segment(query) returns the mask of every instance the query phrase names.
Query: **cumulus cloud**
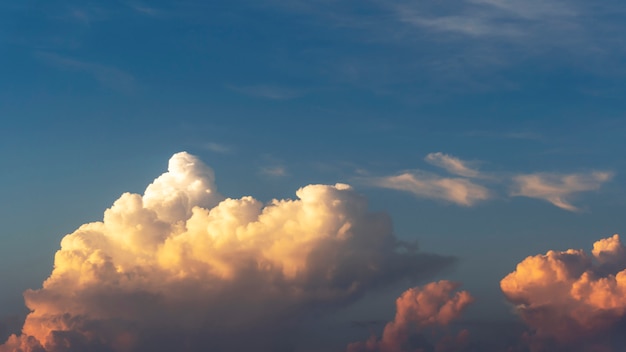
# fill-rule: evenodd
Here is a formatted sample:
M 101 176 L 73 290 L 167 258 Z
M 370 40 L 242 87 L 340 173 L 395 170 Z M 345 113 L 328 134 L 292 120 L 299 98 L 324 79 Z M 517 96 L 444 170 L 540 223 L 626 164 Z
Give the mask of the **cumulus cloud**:
M 626 249 L 617 235 L 595 242 L 591 257 L 582 250 L 549 251 L 545 254 L 528 257 L 518 264 L 516 270 L 505 277 L 500 284 L 505 297 L 516 306 L 516 310 L 535 333 L 535 346 L 540 342 L 543 347 L 547 341 L 552 343 L 552 350 L 585 351 L 608 347 L 606 334 L 621 324 L 626 316 Z M 537 351 L 550 350 L 550 348 L 540 347 Z
M 371 183 L 379 187 L 405 191 L 409 192 L 418 197 L 441 200 L 464 206 L 471 206 L 478 202 L 489 199 L 491 195 L 488 189 L 469 180 L 464 178 L 449 178 L 423 172 L 415 171 L 413 172 L 407 172 L 394 176 L 383 177 L 372 179 Z
M 404 292 L 396 301 L 396 314 L 394 320 L 386 325 L 380 339 L 373 336 L 365 342 L 358 342 L 348 345 L 348 352 L 391 352 L 414 351 L 417 347 L 411 344 L 411 335 L 429 328 L 446 326 L 459 317 L 461 314 L 474 299 L 467 291 L 454 291 L 461 287 L 459 283 L 444 280 L 428 284 L 423 287 L 415 287 Z M 447 336 L 437 343 L 437 351 L 456 350 L 467 341 L 467 330 L 462 330 L 458 336 L 454 337 Z
M 458 175 L 466 177 L 474 178 L 479 176 L 479 172 L 476 170 L 469 167 L 467 162 L 453 156 L 448 155 L 440 152 L 428 154 L 425 158 L 426 161 L 433 165 L 443 168 L 452 174 Z
M 168 171 L 148 186 L 143 195 L 124 193 L 105 213 L 102 221 L 85 224 L 63 238 L 60 250 L 56 253 L 53 271 L 39 290 L 29 290 L 24 293 L 25 303 L 30 310 L 19 336 L 11 336 L 0 351 L 167 351 L 246 350 L 253 346 L 255 351 L 281 351 L 280 336 L 296 320 L 306 318 L 309 311 L 319 313 L 331 308 L 351 303 L 370 289 L 406 278 L 423 278 L 450 264 L 452 259 L 417 252 L 409 246 L 399 251 L 402 244 L 394 237 L 390 219 L 386 214 L 368 212 L 366 200 L 346 184 L 305 186 L 296 192 L 297 199 L 274 200 L 266 205 L 251 197 L 226 198 L 216 191 L 213 171 L 194 156 L 183 152 L 170 158 Z M 441 304 L 434 322 L 445 322 L 464 303 Z M 407 318 L 415 319 L 417 312 Z
M 521 196 L 545 200 L 560 208 L 570 211 L 579 211 L 580 209 L 573 205 L 569 200 L 574 194 L 582 192 L 596 190 L 600 188 L 602 184 L 608 181 L 612 178 L 612 173 L 608 172 L 594 172 L 587 174 L 572 174 L 538 173 L 514 176 L 513 181 L 512 196 Z

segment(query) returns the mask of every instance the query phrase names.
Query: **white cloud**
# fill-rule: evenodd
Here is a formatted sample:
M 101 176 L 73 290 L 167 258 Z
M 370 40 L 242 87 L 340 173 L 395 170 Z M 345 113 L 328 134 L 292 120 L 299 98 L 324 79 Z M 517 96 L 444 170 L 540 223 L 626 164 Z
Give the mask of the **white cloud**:
M 521 196 L 545 200 L 560 208 L 570 211 L 579 211 L 580 209 L 573 205 L 569 200 L 573 195 L 577 193 L 596 190 L 600 188 L 602 184 L 608 181 L 612 178 L 612 173 L 608 172 L 594 172 L 586 174 L 579 173 L 575 174 L 539 173 L 519 175 L 513 177 L 513 187 L 511 193 L 512 196 Z
M 431 153 L 426 156 L 425 161 L 433 165 L 443 168 L 447 171 L 452 174 L 473 178 L 479 177 L 480 175 L 478 171 L 469 167 L 467 162 L 463 161 L 458 158 L 439 152 L 435 153 Z
M 423 172 L 416 171 L 414 172 L 406 172 L 396 176 L 392 176 L 376 178 L 371 179 L 367 182 L 379 187 L 399 190 L 409 192 L 418 197 L 441 200 L 465 206 L 471 206 L 478 202 L 492 198 L 488 189 L 463 178 L 447 178 L 432 174 Z
M 400 251 L 398 240 L 394 237 L 390 219 L 386 214 L 368 212 L 366 200 L 346 184 L 305 186 L 296 192 L 297 199 L 273 200 L 267 205 L 249 196 L 237 199 L 225 198 L 216 191 L 213 171 L 194 156 L 183 152 L 170 158 L 168 170 L 147 187 L 144 195 L 125 193 L 105 213 L 102 221 L 85 224 L 62 239 L 60 251 L 56 252 L 53 271 L 41 289 L 25 291 L 25 303 L 30 310 L 20 336 L 12 336 L 0 351 L 74 351 L 113 350 L 117 351 L 228 350 L 276 351 L 273 342 L 295 326 L 293 322 L 349 304 L 373 287 L 389 284 L 405 278 L 417 279 L 429 275 L 451 263 L 452 259 L 420 253 L 411 248 Z

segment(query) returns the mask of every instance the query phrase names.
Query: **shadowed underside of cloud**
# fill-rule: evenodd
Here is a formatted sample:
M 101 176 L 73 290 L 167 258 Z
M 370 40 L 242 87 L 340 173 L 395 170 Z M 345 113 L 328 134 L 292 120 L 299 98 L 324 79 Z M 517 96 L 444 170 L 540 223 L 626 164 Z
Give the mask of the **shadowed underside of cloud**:
M 567 174 L 539 173 L 514 176 L 511 195 L 516 196 L 523 196 L 545 200 L 560 208 L 571 211 L 579 211 L 580 209 L 570 203 L 569 198 L 577 193 L 599 189 L 602 184 L 608 181 L 612 178 L 612 173 L 608 172 L 594 172 L 587 174 Z
M 407 290 L 396 301 L 396 314 L 394 320 L 386 325 L 380 339 L 373 336 L 366 341 L 353 343 L 348 346 L 347 352 L 385 352 L 422 351 L 429 343 L 425 341 L 420 341 L 422 346 L 413 346 L 417 343 L 411 336 L 428 328 L 445 327 L 460 316 L 467 306 L 473 302 L 472 296 L 466 291 L 460 291 L 454 292 L 461 284 L 443 280 Z M 462 330 L 457 337 L 446 336 L 435 342 L 437 351 L 459 351 L 467 341 L 467 330 Z M 430 335 L 435 335 L 433 330 Z
M 289 350 L 288 332 L 296 328 L 296 321 L 352 302 L 371 289 L 406 278 L 424 278 L 450 264 L 454 259 L 415 252 L 413 248 L 397 249 L 403 245 L 394 237 L 390 219 L 386 214 L 368 212 L 366 200 L 346 185 L 310 185 L 297 190 L 297 199 L 275 200 L 265 205 L 253 198 L 226 199 L 216 191 L 213 171 L 192 155 L 183 152 L 174 155 L 169 162 L 169 170 L 149 185 L 143 195 L 124 193 L 104 214 L 103 221 L 85 224 L 63 238 L 60 250 L 56 253 L 53 271 L 41 289 L 25 291 L 25 303 L 30 310 L 20 336 L 11 336 L 0 351 L 174 351 L 238 350 L 273 351 Z
M 591 257 L 582 250 L 549 251 L 544 255 L 531 256 L 519 263 L 515 271 L 506 276 L 501 282 L 501 288 L 506 298 L 515 305 L 517 311 L 532 331 L 527 337 L 532 351 L 612 351 L 611 347 L 618 343 L 625 348 L 624 341 L 615 341 L 623 335 L 626 315 L 626 249 L 617 235 L 595 242 Z M 616 330 L 622 331 L 616 335 Z

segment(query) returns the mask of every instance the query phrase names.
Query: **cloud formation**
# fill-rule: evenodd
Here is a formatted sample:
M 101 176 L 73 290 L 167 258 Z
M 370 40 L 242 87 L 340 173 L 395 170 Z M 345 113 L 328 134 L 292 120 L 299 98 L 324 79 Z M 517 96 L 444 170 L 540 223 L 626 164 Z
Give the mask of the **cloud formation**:
M 506 38 L 520 40 L 527 36 L 536 34 L 537 27 L 541 25 L 550 25 L 562 30 L 563 23 L 574 19 L 577 15 L 575 7 L 571 4 L 555 0 L 545 1 L 539 1 L 535 0 L 519 3 L 504 0 L 464 0 L 454 8 L 447 8 L 446 14 L 441 13 L 442 6 L 431 6 L 409 2 L 401 1 L 394 7 L 398 20 L 411 25 L 435 31 L 455 33 L 475 38 L 484 37 Z
M 469 167 L 467 162 L 453 156 L 448 155 L 440 152 L 428 154 L 425 158 L 426 161 L 433 165 L 443 168 L 450 173 L 453 174 L 471 178 L 479 177 L 479 172 Z
M 430 283 L 422 287 L 415 287 L 404 292 L 396 301 L 396 314 L 394 320 L 386 325 L 380 340 L 373 336 L 365 342 L 358 342 L 348 345 L 348 352 L 391 352 L 414 351 L 417 346 L 412 346 L 411 335 L 422 331 L 427 328 L 446 326 L 458 318 L 461 314 L 475 299 L 466 291 L 453 292 L 460 287 L 459 283 L 444 280 L 437 282 Z M 460 348 L 461 344 L 467 340 L 467 331 L 463 330 L 456 338 L 444 338 L 438 342 L 438 351 L 450 350 Z
M 580 209 L 573 205 L 569 200 L 574 194 L 582 192 L 596 190 L 600 188 L 602 184 L 608 181 L 612 178 L 612 173 L 608 172 L 594 172 L 586 174 L 567 174 L 545 173 L 537 173 L 514 176 L 511 196 L 521 196 L 545 200 L 560 208 L 570 211 L 579 211 Z
M 508 196 L 521 196 L 545 200 L 562 209 L 575 212 L 581 210 L 571 203 L 571 199 L 578 193 L 597 190 L 606 182 L 610 181 L 613 176 L 613 172 L 598 172 L 565 174 L 540 172 L 527 174 L 512 173 L 492 174 L 481 172 L 471 167 L 468 162 L 447 154 L 437 152 L 428 154 L 424 159 L 428 163 L 441 168 L 458 177 L 448 177 L 418 170 L 406 171 L 395 176 L 372 177 L 365 180 L 367 184 L 378 187 L 406 191 L 418 197 L 445 201 L 464 206 L 472 206 L 480 202 L 495 198 L 498 191 L 493 187 L 500 183 L 508 185 L 509 189 Z
M 319 313 L 331 308 L 351 303 L 370 289 L 406 278 L 423 278 L 450 264 L 452 259 L 417 252 L 409 246 L 404 246 L 394 237 L 389 217 L 385 214 L 367 212 L 367 201 L 346 184 L 305 186 L 296 192 L 298 199 L 274 200 L 266 205 L 251 197 L 236 199 L 226 198 L 217 192 L 213 171 L 194 156 L 183 152 L 170 158 L 168 171 L 147 187 L 144 195 L 125 193 L 104 214 L 103 221 L 84 224 L 63 239 L 50 276 L 39 290 L 28 290 L 23 294 L 29 311 L 20 336 L 12 335 L 0 351 L 167 351 L 244 350 L 254 346 L 256 351 L 278 351 L 283 347 L 276 337 L 313 311 Z M 441 307 L 437 321 L 444 321 L 455 312 L 456 305 Z
M 260 173 L 266 176 L 275 177 L 283 177 L 288 175 L 286 168 L 283 166 L 269 166 L 265 167 L 261 167 L 260 169 Z
M 444 177 L 424 172 L 416 171 L 414 172 L 406 172 L 399 175 L 377 178 L 372 180 L 372 184 L 379 187 L 405 191 L 409 192 L 418 197 L 447 201 L 464 206 L 471 206 L 480 201 L 486 200 L 490 198 L 490 193 L 488 189 L 467 179 L 461 178 L 450 178 Z
M 626 249 L 617 235 L 595 242 L 591 257 L 582 250 L 549 251 L 545 254 L 528 257 L 518 264 L 516 270 L 502 279 L 500 286 L 506 298 L 515 305 L 517 311 L 527 325 L 533 329 L 534 335 L 530 335 L 531 349 L 539 351 L 588 351 L 606 349 L 610 347 L 611 341 L 608 335 L 626 319 Z

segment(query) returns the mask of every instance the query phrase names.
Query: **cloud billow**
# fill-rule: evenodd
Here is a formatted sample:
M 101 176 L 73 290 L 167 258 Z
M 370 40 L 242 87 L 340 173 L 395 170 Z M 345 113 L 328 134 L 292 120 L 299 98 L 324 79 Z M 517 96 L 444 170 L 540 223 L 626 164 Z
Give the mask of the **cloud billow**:
M 364 342 L 357 342 L 348 344 L 347 352 L 392 352 L 415 351 L 418 346 L 414 346 L 413 336 L 430 328 L 430 335 L 437 335 L 436 328 L 448 326 L 451 322 L 459 318 L 462 313 L 475 299 L 466 291 L 453 292 L 458 289 L 461 284 L 445 280 L 430 283 L 422 287 L 414 287 L 404 292 L 396 301 L 396 314 L 394 320 L 386 324 L 380 339 L 373 336 Z M 436 346 L 437 351 L 459 351 L 465 347 L 468 335 L 467 330 L 463 330 L 455 337 L 447 336 L 441 337 Z M 421 344 L 430 344 L 424 340 Z
M 84 224 L 63 239 L 51 274 L 41 289 L 25 291 L 24 296 L 29 311 L 20 336 L 11 336 L 0 351 L 204 351 L 208 349 L 239 350 L 254 347 L 256 351 L 281 351 L 282 340 L 295 320 L 351 303 L 373 288 L 408 278 L 417 279 L 426 277 L 452 263 L 452 258 L 420 253 L 410 248 L 399 250 L 402 245 L 394 236 L 390 219 L 386 214 L 368 212 L 366 200 L 347 185 L 310 185 L 297 190 L 297 199 L 273 200 L 267 205 L 251 197 L 226 198 L 216 191 L 213 171 L 192 155 L 183 152 L 174 155 L 169 161 L 169 170 L 149 185 L 143 195 L 124 193 L 104 214 L 103 221 Z
M 516 266 L 516 270 L 505 277 L 500 284 L 502 291 L 509 302 L 515 304 L 517 312 L 531 329 L 528 339 L 531 351 L 610 351 L 612 345 L 619 343 L 622 347 L 626 346 L 626 341 L 615 341 L 616 337 L 623 336 L 623 327 L 626 317 L 626 250 L 618 234 L 595 242 L 591 257 L 582 250 L 549 251 L 544 255 L 529 256 Z M 616 334 L 616 330 L 622 331 Z

